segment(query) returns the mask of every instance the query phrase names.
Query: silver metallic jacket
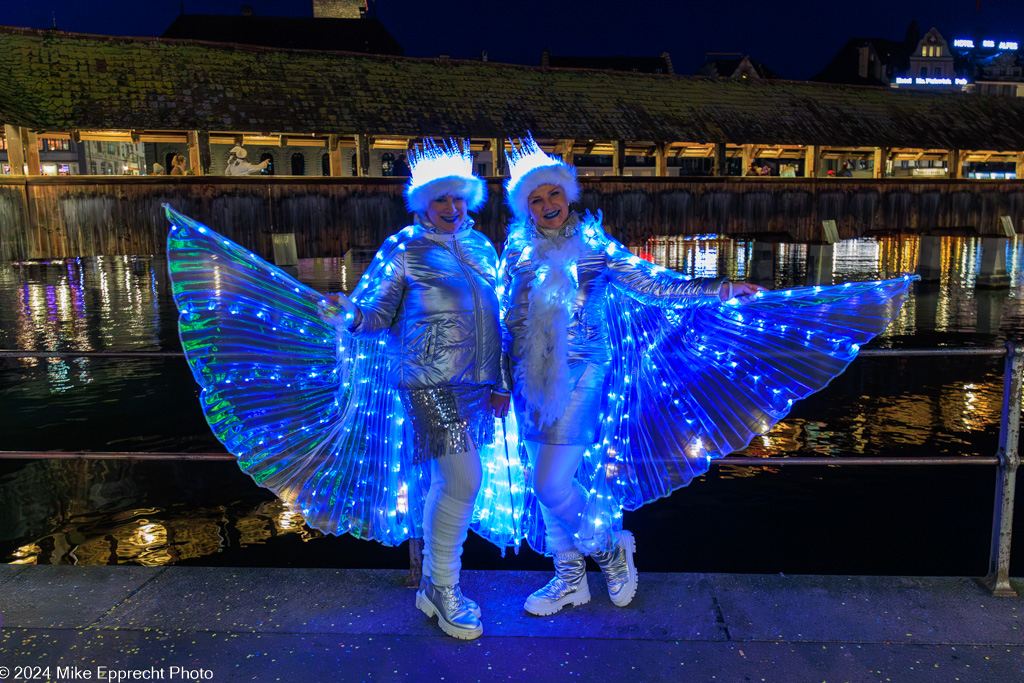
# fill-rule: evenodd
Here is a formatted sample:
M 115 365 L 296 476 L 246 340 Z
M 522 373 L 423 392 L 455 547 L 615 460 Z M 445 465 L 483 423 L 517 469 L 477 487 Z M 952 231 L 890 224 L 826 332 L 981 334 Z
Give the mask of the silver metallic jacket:
M 471 218 L 455 233 L 445 232 L 418 218 L 416 225 L 408 226 L 384 243 L 364 276 L 371 278 L 364 290 L 352 299 L 358 310 L 350 330 L 357 335 L 388 329 L 392 336 L 389 351 L 393 367 L 397 369 L 396 386 L 401 389 L 424 389 L 443 385 L 496 384 L 499 380 L 502 351 L 495 286 L 497 254 L 489 239 L 474 229 Z
M 611 361 L 608 324 L 605 318 L 605 299 L 611 286 L 643 303 L 664 307 L 708 305 L 719 302 L 718 293 L 726 278 L 690 278 L 642 260 L 604 232 L 599 217 L 587 216 L 582 218 L 573 212 L 559 231 L 561 237 L 568 238 L 583 230 L 584 253 L 577 263 L 578 290 L 572 310 L 568 334 L 568 362 L 607 364 Z M 502 257 L 499 276 L 504 316 L 504 346 L 508 354 L 507 362 L 513 369 L 524 355 L 526 318 L 529 310 L 529 293 L 537 274 L 537 264 L 529 257 L 532 241 L 548 239 L 540 229 L 520 225 L 512 227 Z

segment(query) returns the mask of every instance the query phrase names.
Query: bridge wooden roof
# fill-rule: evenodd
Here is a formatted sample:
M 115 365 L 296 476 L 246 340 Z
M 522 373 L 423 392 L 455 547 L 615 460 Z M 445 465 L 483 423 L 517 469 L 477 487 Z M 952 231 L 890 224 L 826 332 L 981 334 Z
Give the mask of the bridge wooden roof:
M 166 39 L 109 37 L 0 26 L 0 122 L 42 130 L 103 129 L 246 131 L 300 134 L 490 137 L 516 136 L 530 130 L 537 138 L 589 140 L 1024 150 L 1024 103 L 1021 99 L 924 93 L 791 81 L 728 81 L 666 75 L 532 67 L 486 62 L 419 59 L 349 53 L 288 50 Z

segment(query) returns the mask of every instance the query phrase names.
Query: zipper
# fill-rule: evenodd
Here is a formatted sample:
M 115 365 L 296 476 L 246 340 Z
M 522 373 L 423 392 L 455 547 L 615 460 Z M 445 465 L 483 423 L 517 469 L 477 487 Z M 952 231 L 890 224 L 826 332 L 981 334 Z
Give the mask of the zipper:
M 476 385 L 480 383 L 482 344 L 482 332 L 481 317 L 482 310 L 479 291 L 474 278 L 474 271 L 465 264 L 463 250 L 458 239 L 453 239 L 457 261 L 464 272 L 472 293 L 474 301 L 474 321 L 476 329 L 474 375 Z

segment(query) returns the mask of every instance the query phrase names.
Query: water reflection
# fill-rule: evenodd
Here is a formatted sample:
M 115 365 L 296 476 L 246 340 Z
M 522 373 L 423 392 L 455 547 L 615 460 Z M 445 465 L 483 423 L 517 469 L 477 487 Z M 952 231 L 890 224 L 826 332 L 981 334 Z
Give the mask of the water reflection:
M 209 463 L 145 464 L 148 475 L 133 463 L 48 461 L 0 463 L 0 547 L 8 563 L 160 564 L 193 560 L 287 535 L 306 540 L 320 535 L 234 469 L 213 483 Z M 916 271 L 924 278 L 879 343 L 886 346 L 989 345 L 1024 336 L 1021 288 L 1024 284 L 1024 245 L 1015 238 L 900 236 L 811 245 L 731 240 L 707 236 L 658 238 L 630 247 L 645 258 L 692 276 L 728 276 L 778 288 L 892 277 Z M 990 455 L 995 451 L 1002 390 L 1002 359 L 870 359 L 864 359 L 743 452 L 747 457 L 888 455 Z M 182 359 L 105 359 L 70 357 L 41 359 L 0 359 L 0 450 L 220 450 L 202 419 L 191 375 Z M 164 258 L 139 256 L 82 258 L 40 262 L 0 263 L 0 348 L 31 351 L 181 350 Z M 320 291 L 352 290 L 374 253 L 355 250 L 340 259 L 303 259 L 292 273 Z M 758 478 L 770 492 L 778 468 L 721 468 L 719 478 Z
M 288 509 L 282 502 L 276 500 L 262 503 L 255 509 L 237 514 L 227 514 L 226 508 L 194 508 L 185 510 L 141 509 L 124 510 L 115 514 L 96 513 L 72 518 L 45 536 L 14 549 L 7 560 L 10 564 L 78 564 L 92 566 L 122 564 L 157 566 L 198 559 L 223 551 L 230 546 L 241 548 L 262 544 L 286 534 L 294 534 L 303 541 L 322 536 L 320 532 L 306 527 L 301 515 Z M 237 537 L 230 541 L 223 528 L 231 524 Z
M 21 564 L 136 564 L 150 566 L 187 561 L 238 548 L 261 544 L 283 535 L 294 535 L 303 541 L 321 536 L 320 532 L 306 528 L 300 515 L 259 489 L 238 496 L 246 479 L 230 464 L 112 461 L 45 461 L 34 461 L 0 479 L 0 518 L 3 522 L 0 538 L 21 543 L 9 551 L 7 562 Z

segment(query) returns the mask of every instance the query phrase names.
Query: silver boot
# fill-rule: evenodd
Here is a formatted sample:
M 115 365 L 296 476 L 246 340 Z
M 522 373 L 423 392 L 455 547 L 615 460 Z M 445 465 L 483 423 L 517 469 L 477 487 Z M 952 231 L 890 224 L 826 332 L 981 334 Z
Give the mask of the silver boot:
M 447 634 L 458 639 L 472 640 L 482 636 L 483 628 L 480 619 L 469 610 L 457 584 L 450 586 L 437 586 L 431 581 L 424 590 L 418 590 L 416 596 L 416 607 L 430 617 L 437 615 L 439 627 Z
M 574 550 L 562 553 L 556 553 L 554 557 L 555 575 L 546 585 L 528 596 L 523 608 L 532 615 L 543 616 L 554 614 L 566 605 L 580 605 L 588 603 L 591 598 L 587 581 L 585 556 Z
M 479 619 L 482 615 L 482 611 L 479 604 L 471 599 L 461 594 L 461 589 L 456 585 L 457 588 L 468 609 Z M 429 577 L 421 573 L 421 578 L 418 591 L 425 591 L 428 586 L 430 580 Z
M 591 553 L 591 557 L 598 563 L 605 578 L 608 588 L 609 596 L 614 604 L 621 607 L 628 605 L 636 594 L 638 579 L 637 571 L 634 564 L 633 555 L 635 551 L 635 539 L 630 532 L 623 530 L 618 533 L 616 546 L 613 550 Z

